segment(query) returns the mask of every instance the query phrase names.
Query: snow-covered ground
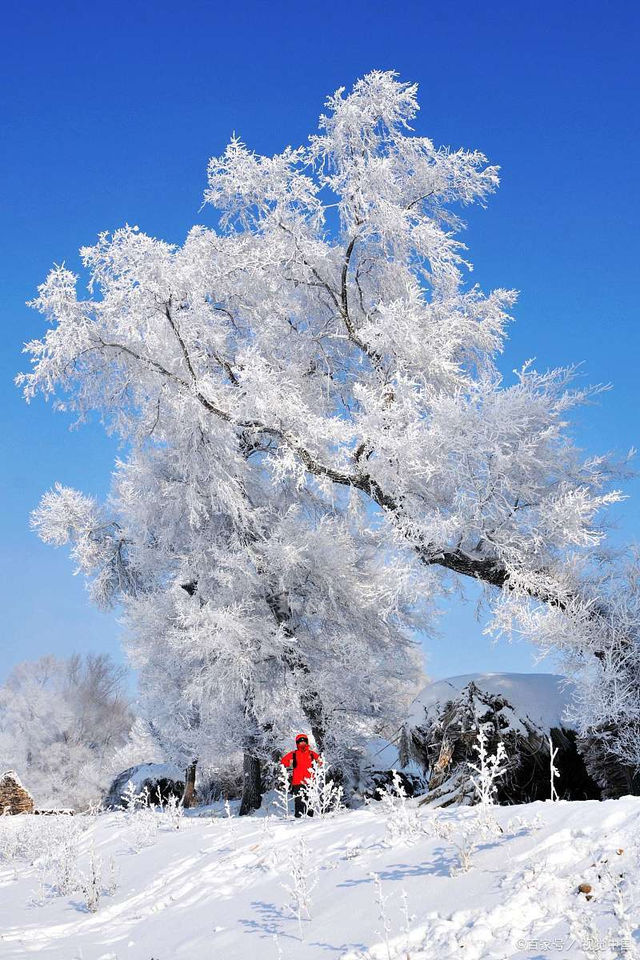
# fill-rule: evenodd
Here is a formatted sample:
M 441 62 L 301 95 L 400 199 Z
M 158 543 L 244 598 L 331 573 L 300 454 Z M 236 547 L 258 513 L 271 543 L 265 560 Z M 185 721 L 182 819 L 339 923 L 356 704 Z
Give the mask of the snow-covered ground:
M 378 804 L 323 820 L 286 821 L 275 816 L 226 819 L 220 809 L 181 820 L 159 813 L 112 813 L 89 817 L 7 817 L 0 819 L 0 958 L 14 960 L 34 955 L 47 960 L 302 960 L 325 957 L 346 960 L 443 960 L 447 958 L 535 958 L 630 957 L 640 955 L 640 797 L 613 801 L 538 803 L 519 807 L 493 808 L 486 824 L 478 807 L 435 811 L 414 801 L 392 808 Z M 294 913 L 292 862 L 304 864 L 297 891 L 308 888 L 308 909 L 299 922 Z M 96 883 L 102 892 L 96 912 L 89 912 L 81 885 L 91 873 L 92 850 Z M 586 895 L 577 889 L 585 882 L 593 888 Z

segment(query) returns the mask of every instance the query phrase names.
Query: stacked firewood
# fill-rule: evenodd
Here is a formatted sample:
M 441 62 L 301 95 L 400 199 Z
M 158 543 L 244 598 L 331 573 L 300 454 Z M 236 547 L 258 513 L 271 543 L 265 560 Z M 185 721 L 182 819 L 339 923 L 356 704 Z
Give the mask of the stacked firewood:
M 34 801 L 31 795 L 22 785 L 15 771 L 7 771 L 0 778 L 0 814 L 9 814 L 32 813 L 34 810 Z

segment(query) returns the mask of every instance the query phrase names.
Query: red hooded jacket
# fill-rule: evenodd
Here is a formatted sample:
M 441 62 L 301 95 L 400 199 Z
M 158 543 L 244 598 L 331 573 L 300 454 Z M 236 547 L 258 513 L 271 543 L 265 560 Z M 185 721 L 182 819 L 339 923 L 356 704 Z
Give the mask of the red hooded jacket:
M 319 761 L 319 756 L 315 751 L 311 750 L 307 742 L 303 741 L 299 743 L 300 737 L 296 737 L 296 743 L 297 745 L 295 750 L 288 753 L 282 758 L 281 763 L 287 768 L 293 765 L 292 786 L 298 786 L 311 778 L 312 772 L 312 764 Z

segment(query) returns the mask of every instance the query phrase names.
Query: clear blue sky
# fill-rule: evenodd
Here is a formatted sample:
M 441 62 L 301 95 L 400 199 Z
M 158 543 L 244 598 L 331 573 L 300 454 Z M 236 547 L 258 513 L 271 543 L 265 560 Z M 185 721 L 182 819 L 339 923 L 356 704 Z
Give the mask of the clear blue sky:
M 178 243 L 192 224 L 208 220 L 199 210 L 209 155 L 220 153 L 233 130 L 257 151 L 269 153 L 300 142 L 313 130 L 326 95 L 373 68 L 392 68 L 421 86 L 418 130 L 442 144 L 480 149 L 502 166 L 503 186 L 486 211 L 472 214 L 468 236 L 476 278 L 484 287 L 511 286 L 522 292 L 503 369 L 509 371 L 531 356 L 543 367 L 583 360 L 586 379 L 614 385 L 598 406 L 583 412 L 575 429 L 590 452 L 640 445 L 638 421 L 639 302 L 640 14 L 636 3 L 504 0 L 486 4 L 462 0 L 454 4 L 365 0 L 310 5 L 297 2 L 178 3 L 113 0 L 108 4 L 38 1 L 5 6 L 2 24 L 0 186 L 0 319 L 3 345 L 0 360 L 0 492 L 2 499 L 0 554 L 0 679 L 15 662 L 50 652 L 119 649 L 116 617 L 93 611 L 65 553 L 44 547 L 28 529 L 28 514 L 56 479 L 101 497 L 117 450 L 97 425 L 69 433 L 69 421 L 38 401 L 27 408 L 11 380 L 24 365 L 21 343 L 42 333 L 41 319 L 24 306 L 55 260 L 77 267 L 77 247 L 126 222 Z M 531 651 L 521 647 L 490 649 L 468 607 L 453 606 L 438 643 L 430 643 L 430 671 L 436 676 L 476 669 L 530 669 Z M 638 540 L 640 485 L 629 483 L 632 500 L 617 511 L 621 539 Z

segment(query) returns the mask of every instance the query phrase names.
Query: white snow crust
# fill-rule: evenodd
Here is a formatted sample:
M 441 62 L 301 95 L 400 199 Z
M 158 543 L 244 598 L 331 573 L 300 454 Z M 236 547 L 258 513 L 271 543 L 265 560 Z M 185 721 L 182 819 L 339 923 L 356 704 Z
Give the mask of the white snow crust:
M 97 859 L 114 858 L 118 880 L 117 891 L 103 896 L 97 913 L 88 913 L 81 894 L 56 895 L 49 885 L 52 875 L 45 856 L 56 819 L 21 816 L 0 819 L 1 956 L 3 960 L 157 960 L 322 960 L 428 960 L 543 957 L 584 960 L 583 946 L 590 928 L 603 938 L 622 938 L 625 925 L 614 912 L 617 896 L 610 878 L 624 876 L 623 909 L 630 921 L 629 957 L 636 956 L 640 935 L 640 798 L 603 801 L 540 803 L 494 810 L 502 832 L 478 842 L 469 872 L 457 872 L 456 842 L 478 813 L 472 807 L 437 811 L 408 802 L 419 821 L 420 834 L 412 840 L 389 842 L 381 803 L 323 820 L 288 821 L 274 817 L 229 818 L 217 807 L 184 818 L 179 830 L 161 813 L 153 842 L 136 851 L 137 819 L 121 812 L 66 819 L 65 829 L 82 826 L 78 843 L 81 871 L 87 871 L 92 848 Z M 318 882 L 310 897 L 310 917 L 299 926 L 290 909 L 288 857 L 304 839 Z M 386 922 L 380 918 L 374 872 L 385 900 Z M 590 902 L 577 889 L 585 881 L 593 886 Z M 624 955 L 603 951 L 598 956 L 605 960 Z M 405 894 L 409 923 L 402 917 Z M 32 853 L 25 834 L 32 830 Z

